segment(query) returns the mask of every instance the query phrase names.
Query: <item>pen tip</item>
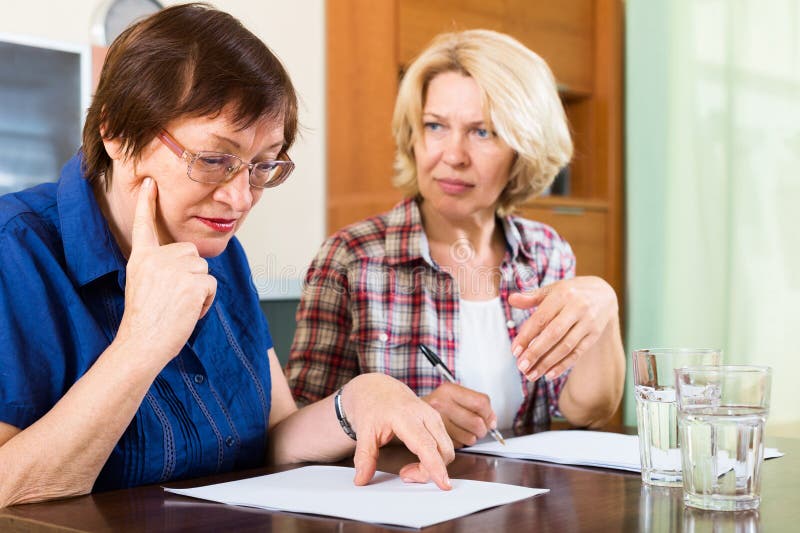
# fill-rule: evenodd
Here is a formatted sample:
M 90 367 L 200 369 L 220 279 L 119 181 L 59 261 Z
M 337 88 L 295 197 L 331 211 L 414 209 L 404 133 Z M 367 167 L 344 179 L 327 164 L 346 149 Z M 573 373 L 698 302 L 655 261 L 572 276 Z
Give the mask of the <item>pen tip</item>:
M 495 440 L 505 446 L 506 444 L 505 440 L 502 434 L 498 430 L 494 429 L 490 430 L 491 435 L 495 438 Z

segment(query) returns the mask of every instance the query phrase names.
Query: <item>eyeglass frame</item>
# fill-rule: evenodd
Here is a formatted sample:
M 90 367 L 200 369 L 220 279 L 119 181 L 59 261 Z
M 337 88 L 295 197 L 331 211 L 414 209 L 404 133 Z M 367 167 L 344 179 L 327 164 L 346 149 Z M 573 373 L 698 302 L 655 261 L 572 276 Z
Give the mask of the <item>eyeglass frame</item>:
M 295 164 L 284 151 L 277 156 L 281 159 L 272 159 L 251 163 L 247 163 L 240 157 L 236 155 L 223 152 L 207 151 L 190 152 L 167 131 L 162 129 L 160 133 L 157 135 L 158 139 L 178 157 L 187 163 L 187 177 L 194 182 L 208 184 L 218 184 L 226 183 L 241 170 L 243 166 L 247 166 L 248 170 L 248 182 L 251 187 L 259 189 L 274 188 L 286 181 L 291 174 L 295 167 Z M 211 154 L 219 156 L 227 156 L 235 158 L 240 162 L 238 166 L 228 174 L 224 180 L 218 181 L 203 181 L 193 178 L 191 174 L 192 167 L 201 154 Z M 279 181 L 269 183 L 265 185 L 257 185 L 252 182 L 252 172 L 255 167 L 264 163 L 274 163 L 286 168 L 285 173 Z

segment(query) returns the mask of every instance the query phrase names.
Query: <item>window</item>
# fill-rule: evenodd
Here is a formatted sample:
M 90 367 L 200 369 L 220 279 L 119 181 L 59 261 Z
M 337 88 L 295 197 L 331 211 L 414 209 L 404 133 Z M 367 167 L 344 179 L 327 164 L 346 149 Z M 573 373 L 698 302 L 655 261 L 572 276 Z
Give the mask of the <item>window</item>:
M 0 34 L 0 195 L 44 182 L 57 180 L 62 165 L 74 154 L 81 144 L 81 130 L 89 98 L 89 48 L 31 40 Z

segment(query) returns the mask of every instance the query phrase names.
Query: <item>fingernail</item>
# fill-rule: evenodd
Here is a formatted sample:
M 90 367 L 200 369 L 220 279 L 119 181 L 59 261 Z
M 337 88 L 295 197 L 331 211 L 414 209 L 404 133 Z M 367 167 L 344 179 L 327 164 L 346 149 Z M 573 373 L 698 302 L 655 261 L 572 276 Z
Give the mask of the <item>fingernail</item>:
M 523 359 L 519 361 L 518 366 L 520 372 L 525 373 L 531 366 L 531 362 L 527 359 Z
M 490 428 L 494 430 L 497 429 L 497 421 L 495 418 L 490 424 Z
M 536 336 L 530 341 L 528 347 L 532 347 L 538 338 L 538 336 Z
M 537 379 L 538 375 L 538 371 L 534 370 L 528 375 L 528 379 L 531 381 L 535 381 Z
M 547 373 L 546 378 L 548 380 L 552 380 L 555 376 L 555 371 L 551 371 Z
M 151 186 L 152 182 L 152 178 L 150 177 L 146 177 L 143 182 L 141 186 L 145 189 L 147 189 Z
M 450 479 L 448 475 L 445 475 L 444 481 L 446 486 L 449 488 L 452 488 L 452 485 Z
M 406 483 L 413 483 L 415 480 L 410 477 L 404 476 L 405 477 L 401 477 L 401 480 Z
M 519 356 L 522 352 L 523 350 L 522 346 L 518 345 L 513 349 L 512 353 L 515 358 Z

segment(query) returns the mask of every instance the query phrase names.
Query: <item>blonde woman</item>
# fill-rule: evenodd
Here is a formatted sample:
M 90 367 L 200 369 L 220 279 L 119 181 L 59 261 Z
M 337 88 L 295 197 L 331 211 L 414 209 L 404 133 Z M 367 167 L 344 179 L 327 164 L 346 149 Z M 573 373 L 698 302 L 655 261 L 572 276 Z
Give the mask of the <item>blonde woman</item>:
M 397 146 L 395 184 L 407 198 L 388 212 L 344 228 L 326 240 L 310 267 L 297 316 L 298 327 L 286 372 L 295 397 L 301 404 L 318 401 L 361 372 L 383 372 L 405 382 L 440 413 L 456 446 L 470 445 L 494 428 L 513 428 L 517 433 L 547 426 L 552 415 L 562 415 L 577 426 L 601 426 L 613 414 L 622 396 L 624 363 L 615 292 L 598 277 L 575 277 L 575 258 L 570 247 L 551 227 L 512 215 L 514 208 L 544 190 L 570 158 L 573 146 L 552 73 L 540 57 L 509 36 L 485 29 L 440 35 L 409 67 L 399 89 L 392 126 Z M 417 349 L 422 344 L 434 349 L 455 376 L 459 384 L 446 383 Z

